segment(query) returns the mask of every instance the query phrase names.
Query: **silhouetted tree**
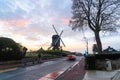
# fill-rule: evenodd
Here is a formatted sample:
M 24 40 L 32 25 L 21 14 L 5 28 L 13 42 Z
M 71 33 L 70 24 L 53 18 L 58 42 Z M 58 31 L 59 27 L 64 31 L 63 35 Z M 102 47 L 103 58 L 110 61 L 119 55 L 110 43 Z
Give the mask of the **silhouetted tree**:
M 13 40 L 9 38 L 4 37 L 0 37 L 0 61 L 4 61 L 7 60 L 5 61 L 10 60 L 14 60 L 21 59 L 23 57 L 21 48 L 20 47 L 20 43 L 18 46 L 18 43 L 17 43 Z
M 25 57 L 27 50 L 27 48 L 25 47 L 23 47 L 23 57 Z
M 95 35 L 95 39 L 97 44 L 98 49 L 98 53 L 102 53 L 102 44 L 100 38 L 100 31 L 112 31 L 112 32 L 117 30 L 118 25 L 117 24 L 118 19 L 120 19 L 120 17 L 118 13 L 120 12 L 119 10 L 120 8 L 120 1 L 118 0 L 72 0 L 73 2 L 72 8 L 72 12 L 73 16 L 71 22 L 70 20 L 70 25 L 74 31 L 74 29 L 79 29 L 83 30 L 83 27 L 88 27 L 93 31 Z

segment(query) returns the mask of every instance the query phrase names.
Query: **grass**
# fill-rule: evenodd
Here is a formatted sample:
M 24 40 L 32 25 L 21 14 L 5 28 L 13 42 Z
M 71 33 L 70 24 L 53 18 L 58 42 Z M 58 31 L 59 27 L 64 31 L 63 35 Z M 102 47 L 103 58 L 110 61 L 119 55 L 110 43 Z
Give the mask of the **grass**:
M 31 52 L 27 52 L 25 56 L 26 57 L 34 57 L 32 58 L 38 57 L 38 54 L 36 53 Z
M 58 55 L 59 51 L 56 51 L 56 52 L 55 51 L 48 51 L 48 52 L 41 53 L 41 57 L 42 59 L 50 59 L 50 58 L 56 58 L 56 57 L 60 57 L 60 55 Z M 25 57 L 38 58 L 38 53 L 28 52 L 26 53 Z M 55 53 L 57 53 L 56 55 Z M 55 52 L 55 53 L 54 52 Z

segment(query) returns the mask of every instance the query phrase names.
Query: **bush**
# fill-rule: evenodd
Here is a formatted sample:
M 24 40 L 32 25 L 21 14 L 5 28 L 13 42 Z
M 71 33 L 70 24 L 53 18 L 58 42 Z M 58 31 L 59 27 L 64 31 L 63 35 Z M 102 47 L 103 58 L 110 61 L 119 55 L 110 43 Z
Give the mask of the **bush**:
M 95 56 L 91 54 L 90 54 L 86 56 L 85 61 L 85 68 L 89 70 L 95 70 Z
M 115 60 L 120 58 L 120 53 L 115 53 L 117 54 L 95 54 L 96 59 L 106 59 Z
M 20 60 L 23 56 L 21 51 L 20 48 L 16 42 L 9 38 L 1 37 L 0 38 L 0 61 L 4 61 L 13 60 Z
M 89 70 L 95 70 L 96 69 L 95 65 L 96 67 L 95 63 L 96 65 L 96 60 L 103 60 L 108 59 L 113 60 L 120 59 L 120 53 L 116 54 L 90 54 L 86 56 L 85 61 L 85 68 Z

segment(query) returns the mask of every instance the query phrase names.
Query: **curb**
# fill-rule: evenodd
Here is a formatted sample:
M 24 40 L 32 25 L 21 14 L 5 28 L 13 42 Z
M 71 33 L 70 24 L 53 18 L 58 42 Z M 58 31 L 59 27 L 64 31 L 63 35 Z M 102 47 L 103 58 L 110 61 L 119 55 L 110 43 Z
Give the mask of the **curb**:
M 0 70 L 4 70 L 13 68 L 20 67 L 21 67 L 22 64 L 18 64 L 14 65 L 5 67 L 1 67 Z
M 75 63 L 66 70 L 63 72 L 64 73 L 59 76 L 54 79 L 56 80 L 83 80 L 84 76 L 85 76 L 86 72 L 84 68 L 84 64 L 85 66 L 84 62 L 84 58 L 81 58 L 81 60 Z
M 67 69 L 61 74 L 54 79 L 57 80 L 61 80 L 61 77 L 62 79 L 65 75 L 66 74 L 70 71 L 72 70 L 70 69 L 72 69 L 80 62 L 77 62 L 71 66 Z

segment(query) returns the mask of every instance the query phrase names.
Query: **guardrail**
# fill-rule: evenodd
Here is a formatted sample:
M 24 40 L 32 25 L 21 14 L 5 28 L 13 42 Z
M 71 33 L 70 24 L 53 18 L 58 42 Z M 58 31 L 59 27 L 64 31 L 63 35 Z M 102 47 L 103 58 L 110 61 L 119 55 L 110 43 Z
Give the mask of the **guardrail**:
M 30 64 L 40 63 L 40 58 L 23 58 L 21 61 L 21 62 L 23 66 L 28 66 L 26 65 Z
M 119 71 L 110 79 L 113 80 L 120 80 L 120 71 Z

